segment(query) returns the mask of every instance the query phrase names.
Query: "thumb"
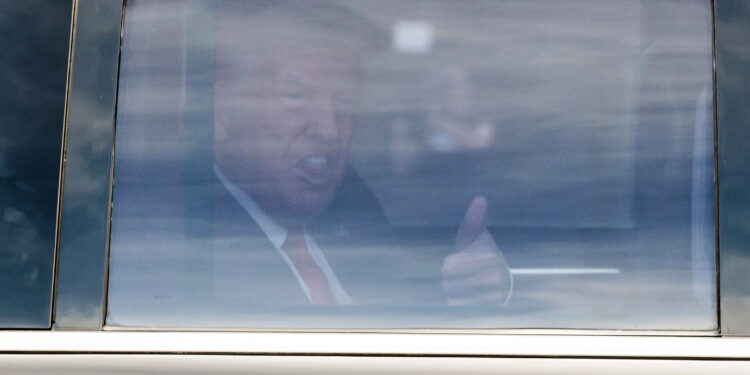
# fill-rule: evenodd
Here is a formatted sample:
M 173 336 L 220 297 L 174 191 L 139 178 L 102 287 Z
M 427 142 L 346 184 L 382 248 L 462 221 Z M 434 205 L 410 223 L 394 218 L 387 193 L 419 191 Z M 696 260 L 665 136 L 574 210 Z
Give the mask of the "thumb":
M 487 211 L 487 200 L 482 196 L 476 196 L 471 202 L 467 209 L 463 219 L 458 230 L 455 241 L 456 250 L 460 251 L 470 246 L 474 241 L 486 228 L 485 224 Z

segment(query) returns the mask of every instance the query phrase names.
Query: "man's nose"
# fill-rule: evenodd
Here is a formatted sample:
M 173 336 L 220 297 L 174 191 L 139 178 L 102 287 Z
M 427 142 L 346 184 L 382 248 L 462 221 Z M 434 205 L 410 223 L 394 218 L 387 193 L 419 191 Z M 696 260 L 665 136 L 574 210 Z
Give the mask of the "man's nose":
M 316 98 L 311 104 L 309 111 L 309 120 L 305 130 L 306 134 L 311 137 L 319 138 L 325 140 L 334 140 L 338 138 L 340 130 L 337 121 L 337 109 L 335 106 L 335 99 L 327 95 L 323 95 Z

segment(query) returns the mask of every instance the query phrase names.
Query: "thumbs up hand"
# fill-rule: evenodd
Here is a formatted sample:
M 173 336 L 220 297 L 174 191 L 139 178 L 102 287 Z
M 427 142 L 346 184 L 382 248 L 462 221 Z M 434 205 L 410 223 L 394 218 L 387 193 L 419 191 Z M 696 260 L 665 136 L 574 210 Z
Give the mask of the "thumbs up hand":
M 484 197 L 478 196 L 473 199 L 468 208 L 456 235 L 455 244 L 455 251 L 444 259 L 442 270 L 442 285 L 449 305 L 505 305 L 512 290 L 512 278 L 503 255 L 497 246 L 492 236 L 486 228 L 487 202 Z

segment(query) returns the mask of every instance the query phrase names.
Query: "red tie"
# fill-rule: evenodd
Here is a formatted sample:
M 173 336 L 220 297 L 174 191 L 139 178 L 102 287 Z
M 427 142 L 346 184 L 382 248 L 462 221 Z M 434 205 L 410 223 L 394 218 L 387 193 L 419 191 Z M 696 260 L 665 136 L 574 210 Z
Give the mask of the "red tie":
M 313 260 L 308 251 L 303 226 L 290 227 L 285 241 L 281 248 L 287 255 L 307 286 L 312 304 L 327 305 L 337 304 L 329 285 L 327 278 L 324 272 Z

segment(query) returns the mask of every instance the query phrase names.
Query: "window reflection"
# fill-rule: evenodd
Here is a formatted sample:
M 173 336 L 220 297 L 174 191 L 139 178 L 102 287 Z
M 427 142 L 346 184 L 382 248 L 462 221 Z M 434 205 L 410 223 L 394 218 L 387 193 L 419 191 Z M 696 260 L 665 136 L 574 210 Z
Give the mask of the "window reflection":
M 49 327 L 57 193 L 64 105 L 70 18 L 72 2 L 39 0 L 22 2 L 0 1 L 0 32 L 4 36 L 0 41 L 0 47 L 4 51 L 0 61 L 0 85 L 3 89 L 0 98 L 0 258 L 0 327 L 25 328 Z
M 520 327 L 650 329 L 715 329 L 714 284 L 710 22 L 710 2 L 564 1 L 487 1 L 440 3 L 432 1 L 148 2 L 134 0 L 127 4 L 120 85 L 108 324 L 204 327 Z

